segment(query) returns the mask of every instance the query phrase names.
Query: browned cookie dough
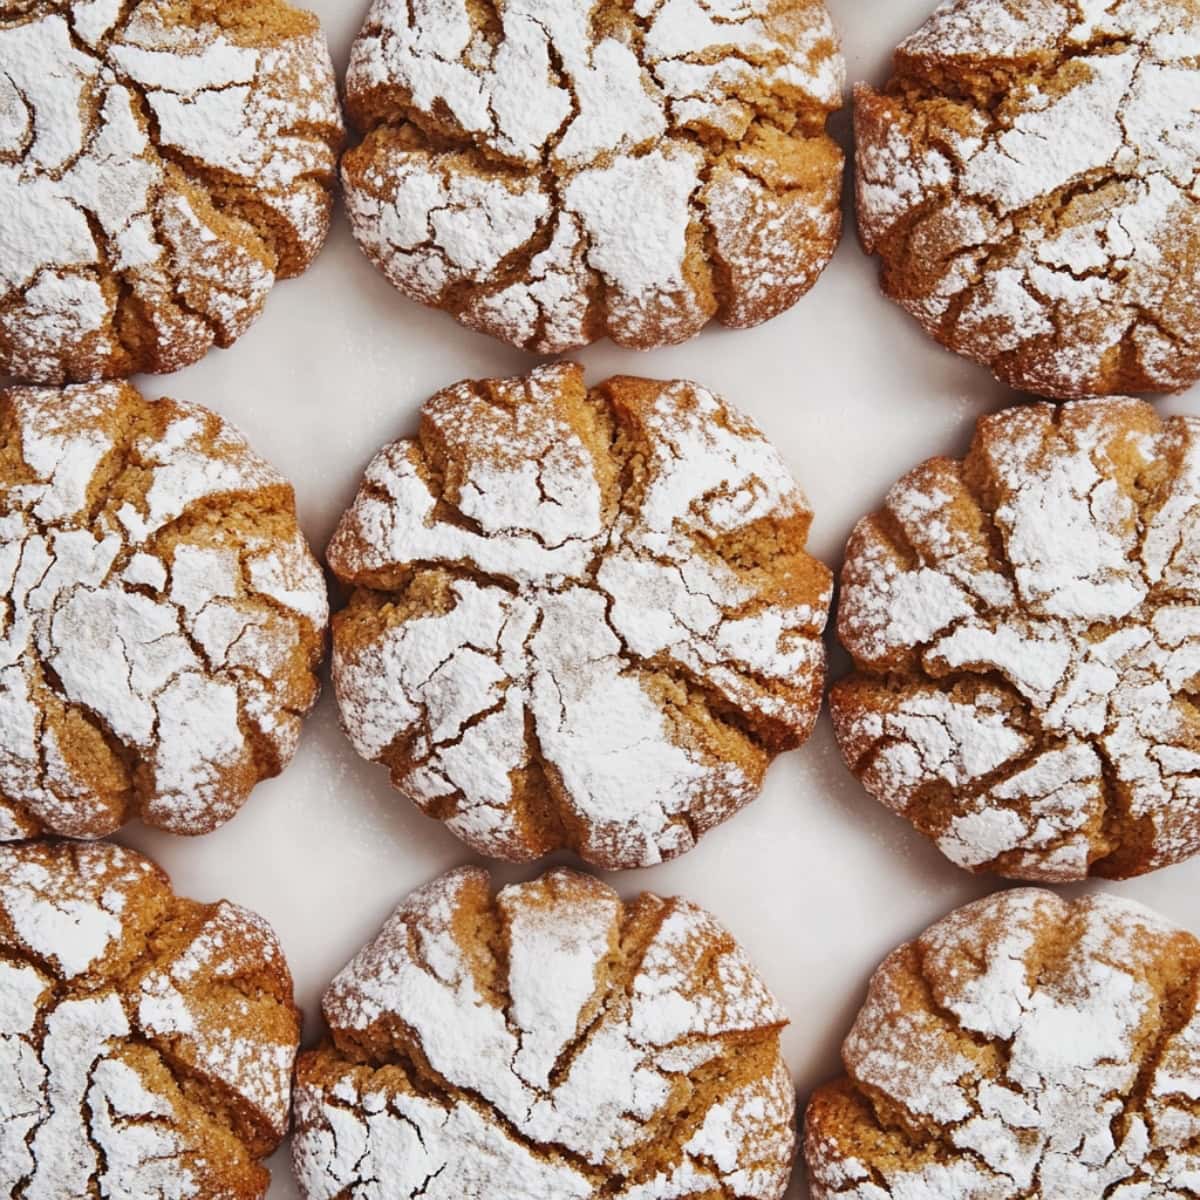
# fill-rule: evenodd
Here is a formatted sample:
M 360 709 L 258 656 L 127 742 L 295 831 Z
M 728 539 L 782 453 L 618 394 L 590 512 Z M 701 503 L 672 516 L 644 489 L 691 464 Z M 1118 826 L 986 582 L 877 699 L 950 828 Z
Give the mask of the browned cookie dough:
M 403 0 L 375 0 L 352 54 L 347 83 L 348 113 L 365 138 L 342 162 L 348 210 L 362 249 L 400 290 L 506 342 L 540 353 L 558 353 L 608 336 L 624 346 L 647 348 L 684 341 L 714 317 L 735 328 L 759 324 L 789 307 L 814 284 L 839 241 L 843 155 L 826 131 L 827 117 L 840 106 L 844 65 L 822 0 L 752 0 L 731 8 L 686 0 L 512 0 L 411 6 Z
M 300 1016 L 293 1002 L 292 980 L 273 931 L 259 916 L 224 901 L 207 905 L 174 896 L 166 875 L 146 858 L 112 844 L 37 842 L 0 846 L 0 1194 L 27 1200 L 255 1200 L 266 1195 L 270 1176 L 260 1162 L 276 1148 L 287 1129 L 293 1061 L 299 1044 Z
M 1043 890 L 1013 890 L 996 895 L 955 912 L 886 958 L 842 1050 L 847 1076 L 818 1090 L 808 1107 L 805 1144 L 813 1200 L 1183 1200 L 1194 1193 L 1200 1165 L 1195 1098 L 1200 1092 L 1200 945 L 1195 937 L 1134 903 L 1103 894 L 1069 902 Z
M 785 1017 L 746 955 L 712 917 L 690 902 L 645 894 L 628 904 L 595 878 L 561 870 L 492 895 L 486 871 L 457 870 L 410 896 L 329 988 L 322 1005 L 331 1036 L 298 1064 L 293 1156 L 305 1200 L 671 1200 L 780 1200 L 787 1186 L 795 1145 L 793 1088 L 779 1049 Z
M 700 836 L 755 798 L 770 760 L 808 738 L 820 707 L 831 574 L 804 550 L 812 512 L 780 457 L 749 420 L 697 384 L 616 378 L 589 392 L 578 366 L 559 363 L 522 378 L 462 383 L 435 396 L 423 409 L 419 437 L 393 442 L 376 456 L 329 549 L 330 567 L 356 591 L 334 622 L 334 680 L 344 727 L 362 756 L 387 765 L 398 788 L 483 854 L 524 861 L 564 846 L 609 869 L 647 865 L 689 850 Z
M 341 121 L 332 64 L 317 18 L 280 0 L 34 0 L 16 4 L 0 0 L 0 373 L 40 383 L 60 383 L 174 370 L 199 359 L 212 345 L 229 346 L 255 321 L 275 280 L 301 274 L 315 256 L 328 230 Z
M 169 400 L 148 402 L 126 384 L 98 383 L 61 390 L 21 388 L 0 392 L 0 841 L 49 832 L 77 837 L 102 837 L 134 817 L 179 834 L 207 833 L 235 814 L 257 782 L 281 772 L 295 751 L 302 719 L 316 701 L 328 612 L 324 578 L 297 526 L 293 489 L 215 412 Z
M 1121 878 L 1180 861 L 1200 849 L 1200 727 L 1194 698 L 1200 673 L 1200 420 L 1159 416 L 1144 402 L 1116 399 L 1013 408 L 981 420 L 966 460 L 933 459 L 894 486 L 882 510 L 859 523 L 847 549 L 838 614 L 839 635 L 857 669 L 833 688 L 830 706 L 846 761 L 874 795 L 913 823 L 959 865 L 1024 879 L 1065 882 L 1093 874 Z
M 951 0 L 897 50 L 894 76 L 881 94 L 863 85 L 856 92 L 858 208 L 863 245 L 883 259 L 883 289 L 946 346 L 988 366 L 1013 387 L 1056 398 L 1187 388 L 1200 376 L 1200 212 L 1195 197 L 1200 154 L 1200 9 L 1195 0 L 1121 0 L 1108 4 L 1063 0 Z

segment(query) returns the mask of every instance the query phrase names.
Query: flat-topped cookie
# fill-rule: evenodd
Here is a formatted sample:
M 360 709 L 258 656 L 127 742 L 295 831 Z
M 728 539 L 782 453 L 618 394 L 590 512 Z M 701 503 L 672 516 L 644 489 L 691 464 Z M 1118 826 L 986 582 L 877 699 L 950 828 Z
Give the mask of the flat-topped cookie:
M 169 400 L 147 401 L 127 384 L 99 383 L 60 390 L 19 388 L 0 393 L 0 841 L 47 832 L 76 837 L 103 837 L 134 817 L 177 834 L 204 834 L 236 814 L 256 782 L 279 773 L 294 754 L 303 717 L 315 703 L 328 614 L 324 577 L 297 525 L 293 489 L 226 421 L 206 409 Z
M 785 1016 L 745 954 L 713 918 L 691 902 L 646 894 L 625 905 L 613 890 L 589 876 L 558 870 L 493 895 L 486 871 L 463 868 L 417 891 L 398 908 L 379 934 L 335 979 L 322 1003 L 330 1034 L 321 1047 L 302 1056 L 297 1069 L 293 1157 L 304 1200 L 668 1200 L 715 1196 L 754 1200 L 780 1200 L 787 1186 L 795 1147 L 794 1091 L 778 1045 Z
M 1192 694 L 1200 671 L 1200 420 L 1179 416 L 1162 419 L 1145 402 L 1115 399 L 1011 408 L 981 420 L 966 460 L 932 459 L 893 487 L 882 510 L 859 523 L 847 547 L 838 612 L 838 633 L 856 669 L 833 687 L 830 704 L 843 755 L 869 791 L 927 835 L 958 865 L 1024 879 L 1063 883 L 1093 874 L 1122 878 L 1180 861 L 1200 850 L 1200 723 Z
M 626 346 L 648 348 L 689 339 L 714 317 L 735 328 L 758 324 L 787 308 L 812 287 L 839 240 L 843 155 L 826 131 L 827 118 L 841 103 L 844 65 L 822 0 L 758 0 L 716 6 L 693 0 L 508 0 L 503 4 L 453 0 L 432 6 L 375 0 L 353 49 L 346 85 L 348 113 L 364 138 L 342 161 L 347 206 L 357 239 L 367 255 L 402 292 L 497 338 L 539 353 L 559 353 L 607 336 Z
M 578 366 L 559 364 L 517 379 L 460 383 L 424 406 L 418 438 L 394 442 L 375 457 L 329 548 L 329 566 L 355 591 L 334 622 L 334 680 L 344 727 L 361 755 L 387 765 L 398 788 L 483 854 L 524 861 L 566 846 L 605 868 L 643 866 L 677 855 L 756 796 L 771 758 L 807 739 L 819 709 L 824 673 L 822 634 L 830 600 L 830 572 L 804 551 L 812 512 L 780 457 L 749 420 L 697 384 L 616 378 L 589 392 Z
M 262 918 L 226 901 L 208 905 L 174 896 L 166 875 L 148 859 L 118 846 L 50 841 L 0 845 L 0 1194 L 38 1200 L 262 1200 L 270 1180 L 261 1162 L 281 1141 L 288 1125 L 292 1069 L 301 1031 L 290 975 L 274 933 Z
M 325 239 L 332 208 L 332 188 L 342 128 L 332 64 L 317 19 L 281 0 L 40 0 L 0 6 L 0 375 L 53 384 L 175 370 L 240 337 L 259 314 L 275 280 L 304 272 Z
M 950 915 L 888 957 L 873 977 L 867 999 L 842 1049 L 847 1076 L 818 1090 L 808 1107 L 805 1144 L 813 1200 L 1177 1200 L 1194 1194 L 1198 1172 L 1196 1095 L 1200 1093 L 1200 941 L 1135 903 L 1100 894 L 1069 902 L 1045 891 L 1023 889 L 996 894 Z
M 1121 0 L 1108 4 L 1053 0 L 951 0 L 898 48 L 894 76 L 881 93 L 861 86 L 855 94 L 859 225 L 865 247 L 883 259 L 883 288 L 945 346 L 988 365 L 1001 379 L 1017 388 L 1054 398 L 1185 389 L 1200 376 L 1200 212 L 1194 200 L 1200 155 L 1200 5 L 1194 0 Z

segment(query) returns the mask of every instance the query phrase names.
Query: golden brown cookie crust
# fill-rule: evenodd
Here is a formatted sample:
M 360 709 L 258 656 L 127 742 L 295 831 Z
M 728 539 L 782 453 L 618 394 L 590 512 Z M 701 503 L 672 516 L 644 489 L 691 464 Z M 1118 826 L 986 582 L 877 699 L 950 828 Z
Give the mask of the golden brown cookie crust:
M 859 86 L 855 105 L 859 227 L 866 250 L 881 256 L 883 288 L 945 346 L 989 366 L 1001 381 L 1050 398 L 1183 390 L 1200 377 L 1200 217 L 1192 195 L 1200 162 L 1200 69 L 1200 6 L 1193 0 L 1125 0 L 1106 6 L 1068 0 L 956 0 L 943 6 L 896 53 L 894 75 L 882 92 Z
M 423 409 L 418 439 L 394 442 L 375 457 L 329 548 L 329 566 L 356 591 L 334 621 L 334 680 L 344 727 L 362 756 L 387 765 L 398 788 L 483 854 L 529 860 L 562 846 L 610 869 L 646 865 L 688 850 L 702 834 L 755 798 L 770 759 L 807 739 L 818 712 L 824 673 L 823 629 L 830 599 L 830 572 L 804 551 L 812 512 L 779 456 L 748 419 L 696 384 L 616 378 L 589 392 L 578 366 L 559 363 L 518 379 L 462 383 L 435 396 Z
M 877 972 L 842 1054 L 848 1076 L 817 1090 L 807 1110 L 805 1148 L 813 1200 L 906 1200 L 910 1197 L 1087 1200 L 1100 1196 L 1168 1200 L 1188 1194 L 1197 1169 L 1194 1098 L 1200 1086 L 1200 1016 L 1197 1012 L 1200 946 L 1195 937 L 1134 903 L 1102 894 L 1069 902 L 1043 890 L 1003 892 L 955 912 L 888 957 Z
M 300 1015 L 293 1002 L 292 980 L 274 934 L 260 917 L 225 901 L 206 905 L 174 896 L 165 873 L 144 857 L 114 845 L 49 841 L 0 845 L 0 994 L 4 995 L 0 1082 L 0 1191 L 9 1196 L 53 1196 L 58 1200 L 83 1200 L 98 1195 L 155 1200 L 255 1200 L 266 1195 L 270 1175 L 260 1163 L 280 1143 L 288 1125 L 292 1065 L 299 1042 Z
M 779 1200 L 787 1186 L 795 1146 L 793 1089 L 778 1047 L 785 1016 L 733 938 L 697 905 L 646 894 L 625 905 L 613 890 L 591 877 L 560 869 L 494 894 L 485 870 L 457 870 L 413 894 L 331 985 L 322 1004 L 331 1035 L 298 1063 L 294 1163 L 305 1200 L 350 1200 L 374 1194 L 375 1181 L 386 1178 L 390 1198 L 554 1200 L 661 1200 L 685 1196 Z
M 981 420 L 966 460 L 932 459 L 898 482 L 881 511 L 861 521 L 851 538 L 842 575 L 837 630 L 857 669 L 831 689 L 831 710 L 843 756 L 871 793 L 908 819 L 959 865 L 1025 879 L 1060 883 L 1096 874 L 1120 879 L 1180 861 L 1200 850 L 1200 793 L 1196 786 L 1200 731 L 1192 694 L 1200 667 L 1200 443 L 1200 421 L 1186 417 L 1160 418 L 1147 403 L 1114 399 L 1008 409 Z
M 346 88 L 349 117 L 364 138 L 342 161 L 349 214 L 362 249 L 400 290 L 470 326 L 536 353 L 560 353 L 608 336 L 623 345 L 645 349 L 693 337 L 713 316 L 734 328 L 755 325 L 790 307 L 817 279 L 839 241 L 843 153 L 826 132 L 827 117 L 840 106 L 844 65 L 822 0 L 754 0 L 717 17 L 695 0 L 484 2 L 461 0 L 412 14 L 402 0 L 375 0 L 352 53 Z
M 293 756 L 303 718 L 315 703 L 328 614 L 325 580 L 297 525 L 293 490 L 223 419 L 206 409 L 169 400 L 146 401 L 129 385 L 110 383 L 55 389 L 16 388 L 0 393 L 0 833 L 0 841 L 48 832 L 77 837 L 103 837 L 134 817 L 179 834 L 207 833 L 236 813 L 257 781 L 278 774 Z
M 0 8 L 0 188 L 0 375 L 53 384 L 176 370 L 199 359 L 212 345 L 230 346 L 256 319 L 275 280 L 303 273 L 326 238 L 342 126 L 332 64 L 317 18 L 280 0 L 39 0 Z

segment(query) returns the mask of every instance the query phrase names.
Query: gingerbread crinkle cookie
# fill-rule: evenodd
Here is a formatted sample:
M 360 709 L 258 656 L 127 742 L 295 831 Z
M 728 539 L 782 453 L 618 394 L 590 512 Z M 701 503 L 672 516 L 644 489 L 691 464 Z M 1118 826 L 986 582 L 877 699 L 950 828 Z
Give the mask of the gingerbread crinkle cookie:
M 786 1019 L 753 966 L 727 932 L 695 904 L 646 894 L 625 905 L 610 888 L 587 876 L 561 870 L 492 895 L 486 871 L 464 868 L 414 893 L 333 983 L 322 1002 L 330 1037 L 298 1062 L 293 1157 L 305 1200 L 508 1200 L 676 1200 L 697 1196 L 737 1200 L 780 1200 L 787 1186 L 795 1145 L 793 1088 L 780 1054 L 779 1036 Z
M 872 978 L 868 996 L 842 1049 L 846 1076 L 818 1090 L 808 1107 L 805 1143 L 813 1200 L 1180 1200 L 1195 1195 L 1200 1169 L 1196 1097 L 1200 1090 L 1200 946 L 1195 937 L 1131 902 L 1102 894 L 1068 902 L 1048 892 L 1024 889 L 1001 893 L 957 911 L 890 955 Z
M 225 901 L 206 905 L 174 896 L 164 873 L 141 855 L 110 844 L 36 842 L 0 846 L 0 1193 L 18 1200 L 262 1200 L 270 1181 L 262 1161 L 282 1141 L 289 1119 L 292 1068 L 299 1041 L 300 1019 L 292 998 L 292 981 L 274 933 L 260 917 Z
M 957 864 L 1025 879 L 1064 882 L 1096 874 L 1120 879 L 1180 861 L 1200 850 L 1200 722 L 1195 703 L 1200 653 L 1200 421 L 1184 416 L 1160 417 L 1147 403 L 1117 399 L 1012 408 L 981 420 L 966 460 L 932 459 L 896 484 L 881 511 L 861 521 L 847 547 L 838 617 L 839 635 L 856 669 L 832 688 L 831 709 L 844 758 L 870 791 L 928 836 Z
M 989 366 L 1002 380 L 1022 390 L 1060 399 L 1129 392 L 1181 391 L 1200 377 L 1200 211 L 1196 203 L 1200 150 L 1200 6 L 1193 0 L 1119 0 L 1110 4 L 1063 0 L 951 0 L 896 51 L 894 76 L 880 93 L 864 85 L 856 93 L 858 212 L 864 246 L 883 260 L 883 288 L 945 346 Z
M 53 384 L 173 370 L 197 360 L 213 345 L 229 346 L 255 321 L 275 280 L 303 273 L 324 241 L 332 208 L 332 188 L 342 128 L 332 64 L 316 17 L 278 0 L 221 3 L 217 0 L 40 0 L 26 4 L 0 3 L 0 375 Z
M 148 402 L 126 384 L 100 383 L 60 390 L 19 388 L 0 393 L 0 841 L 49 832 L 76 837 L 103 837 L 134 817 L 174 833 L 204 834 L 235 815 L 256 783 L 281 771 L 295 752 L 302 719 L 315 702 L 329 609 L 323 576 L 297 525 L 293 490 L 224 420 L 208 410 L 167 400 Z
M 697 0 L 514 0 L 423 5 L 401 0 L 375 0 L 353 49 L 347 81 L 347 111 L 364 138 L 344 159 L 343 176 L 351 221 L 362 249 L 400 290 L 502 340 L 539 353 L 557 353 L 609 336 L 622 345 L 647 348 L 689 339 L 713 317 L 738 328 L 760 323 L 790 306 L 811 287 L 834 251 L 840 233 L 841 151 L 825 130 L 827 118 L 840 104 L 844 69 L 832 26 L 821 0 L 751 0 L 735 5 Z
M 518 379 L 462 383 L 439 394 L 424 407 L 418 438 L 397 441 L 376 455 L 329 548 L 329 565 L 355 591 L 334 622 L 334 680 L 344 727 L 362 756 L 387 765 L 397 787 L 482 853 L 522 861 L 568 846 L 590 861 L 611 868 L 646 865 L 677 855 L 756 796 L 770 760 L 808 738 L 819 708 L 824 669 L 822 635 L 830 599 L 830 572 L 804 550 L 812 512 L 779 456 L 749 420 L 697 384 L 616 378 L 589 392 L 580 367 L 555 364 Z

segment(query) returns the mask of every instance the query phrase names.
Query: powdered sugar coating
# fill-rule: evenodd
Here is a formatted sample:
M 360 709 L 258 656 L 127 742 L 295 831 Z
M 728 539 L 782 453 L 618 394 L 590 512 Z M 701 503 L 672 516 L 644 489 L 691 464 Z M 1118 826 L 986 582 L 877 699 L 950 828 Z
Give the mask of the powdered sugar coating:
M 173 898 L 164 874 L 139 855 L 108 844 L 28 843 L 0 848 L 0 1192 L 32 1200 L 82 1200 L 97 1195 L 155 1200 L 223 1200 L 265 1196 L 268 1176 L 256 1162 L 284 1136 L 289 1112 L 292 1065 L 299 1040 L 299 1019 L 291 999 L 291 981 L 274 935 L 260 918 L 225 902 L 207 907 Z M 164 980 L 171 980 L 170 1001 L 165 1000 Z
M 840 105 L 844 70 L 828 14 L 820 0 L 750 0 L 736 4 L 694 0 L 639 0 L 631 4 L 554 0 L 426 4 L 375 0 L 353 50 L 347 81 L 349 115 L 367 134 L 342 166 L 349 213 L 362 248 L 398 288 L 421 302 L 446 308 L 466 324 L 538 353 L 559 353 L 607 335 L 622 344 L 646 348 L 691 338 L 713 317 L 742 328 L 785 310 L 810 288 L 831 256 L 840 233 L 841 153 L 825 131 L 826 118 Z
M 696 384 L 617 380 L 588 395 L 578 366 L 556 365 L 519 380 L 459 385 L 433 398 L 423 412 L 421 439 L 392 443 L 377 456 L 329 548 L 334 573 L 361 589 L 335 621 L 334 676 L 344 727 L 362 756 L 388 763 L 397 786 L 483 853 L 526 860 L 563 844 L 610 868 L 646 865 L 685 851 L 705 831 L 755 797 L 768 759 L 807 738 L 817 714 L 825 660 L 821 638 L 830 598 L 830 574 L 803 551 L 811 513 L 782 461 L 750 422 Z
M 1200 1175 L 1194 1102 L 1200 1091 L 1200 1015 L 1196 1014 L 1200 948 L 1195 938 L 1135 904 L 1102 894 L 1067 903 L 1047 891 L 1019 890 L 1002 893 L 955 912 L 883 963 L 842 1052 L 849 1078 L 819 1089 L 809 1109 L 805 1144 L 815 1200 L 1012 1199 L 1053 1196 L 1058 1200 L 1167 1200 L 1193 1195 Z
M 944 344 L 987 365 L 1012 386 L 1055 398 L 1186 388 L 1200 375 L 1200 331 L 1192 316 L 1200 289 L 1200 222 L 1194 201 L 1200 154 L 1200 8 L 1191 0 L 1126 0 L 1104 5 L 1063 0 L 1017 5 L 994 0 L 951 0 L 897 50 L 895 77 L 882 94 L 863 86 L 857 93 L 858 218 L 866 247 L 884 258 L 884 288 Z
M 6 436 L 0 474 L 0 840 L 47 832 L 83 837 L 104 836 L 133 816 L 178 833 L 205 833 L 236 813 L 257 780 L 282 770 L 294 752 L 302 719 L 317 697 L 316 675 L 328 613 L 324 579 L 296 524 L 291 488 L 225 422 L 207 410 L 170 401 L 148 403 L 126 385 L 96 384 L 66 389 L 14 389 L 0 396 L 0 426 Z
M 1116 399 L 1010 409 L 982 421 L 966 462 L 933 459 L 895 485 L 882 512 L 859 523 L 848 548 L 839 613 L 839 633 L 858 671 L 834 687 L 831 704 L 843 753 L 870 791 L 913 822 L 961 866 L 993 869 L 1014 877 L 1062 882 L 1097 873 L 1121 878 L 1178 861 L 1200 850 L 1200 794 L 1196 787 L 1200 734 L 1190 694 L 1200 661 L 1200 422 L 1183 416 L 1160 420 L 1145 403 Z
M 332 178 L 342 128 L 332 66 L 317 21 L 275 0 L 260 0 L 223 14 L 174 0 L 148 0 L 116 5 L 96 0 L 61 0 L 22 14 L 0 13 L 0 373 L 44 383 L 115 377 L 145 370 L 172 371 L 201 357 L 213 344 L 228 346 L 254 322 L 275 279 L 302 273 L 323 243 L 330 217 Z
M 379 935 L 334 981 L 323 1003 L 333 1042 L 303 1057 L 298 1068 L 294 1162 L 306 1200 L 426 1197 L 620 1197 L 624 1200 L 662 1200 L 699 1194 L 774 1200 L 786 1189 L 794 1147 L 792 1086 L 779 1054 L 778 1031 L 786 1019 L 744 954 L 710 916 L 689 902 L 646 896 L 628 906 L 596 879 L 560 870 L 490 897 L 487 873 L 464 868 L 422 889 L 400 906 Z

